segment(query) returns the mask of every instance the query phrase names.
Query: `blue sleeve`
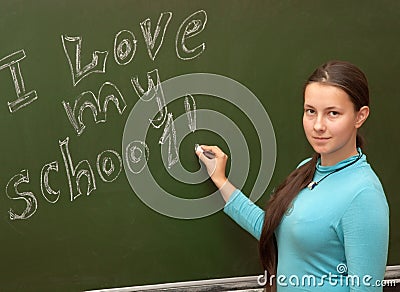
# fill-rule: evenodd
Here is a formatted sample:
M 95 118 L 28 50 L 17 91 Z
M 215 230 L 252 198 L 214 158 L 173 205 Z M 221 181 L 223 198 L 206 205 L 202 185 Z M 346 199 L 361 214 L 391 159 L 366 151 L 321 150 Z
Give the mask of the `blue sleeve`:
M 264 220 L 264 211 L 256 205 L 247 197 L 239 190 L 235 190 L 226 204 L 224 208 L 224 212 L 228 215 L 238 224 L 252 235 L 258 240 L 260 239 L 263 224 Z
M 342 226 L 347 266 L 347 272 L 349 276 L 357 276 L 360 280 L 360 285 L 355 285 L 350 287 L 350 291 L 382 291 L 383 288 L 377 282 L 381 281 L 384 277 L 387 259 L 389 234 L 389 210 L 384 193 L 372 188 L 368 188 L 363 190 L 354 198 L 349 207 L 345 212 L 340 223 Z M 365 276 L 366 282 L 362 281 Z

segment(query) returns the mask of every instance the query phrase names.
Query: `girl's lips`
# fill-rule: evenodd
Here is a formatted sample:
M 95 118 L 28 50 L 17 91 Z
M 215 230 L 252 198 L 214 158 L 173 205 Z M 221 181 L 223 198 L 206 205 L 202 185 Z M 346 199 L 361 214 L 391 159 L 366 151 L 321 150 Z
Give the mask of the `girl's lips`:
M 315 139 L 322 140 L 326 140 L 331 138 L 329 137 L 312 137 Z
M 322 143 L 320 142 L 326 142 L 331 138 L 329 137 L 313 137 L 314 141 Z

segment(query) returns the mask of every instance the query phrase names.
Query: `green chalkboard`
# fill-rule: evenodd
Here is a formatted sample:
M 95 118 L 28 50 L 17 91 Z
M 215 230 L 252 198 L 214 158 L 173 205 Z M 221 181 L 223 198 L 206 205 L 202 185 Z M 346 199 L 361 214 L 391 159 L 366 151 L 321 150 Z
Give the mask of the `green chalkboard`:
M 368 159 L 382 180 L 391 210 L 391 236 L 388 265 L 400 263 L 399 200 L 396 182 L 400 160 L 398 156 L 398 111 L 400 107 L 397 84 L 400 77 L 400 1 L 97 1 L 3 0 L 0 5 L 0 125 L 1 143 L 0 202 L 1 260 L 0 291 L 74 291 L 261 274 L 256 241 L 220 211 L 224 204 L 194 154 L 194 143 L 216 144 L 233 157 L 228 168 L 231 180 L 261 206 L 265 204 L 271 191 L 297 164 L 311 153 L 301 127 L 303 82 L 315 67 L 330 59 L 340 59 L 353 62 L 363 69 L 369 78 L 371 90 L 371 115 L 363 130 L 366 137 Z

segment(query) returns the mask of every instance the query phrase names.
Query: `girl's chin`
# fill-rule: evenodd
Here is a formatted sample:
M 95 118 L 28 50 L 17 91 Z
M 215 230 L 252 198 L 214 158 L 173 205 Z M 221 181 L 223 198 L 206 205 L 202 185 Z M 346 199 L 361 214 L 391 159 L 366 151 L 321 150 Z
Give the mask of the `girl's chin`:
M 318 145 L 312 145 L 313 148 L 315 152 L 321 155 L 327 154 L 331 152 L 330 151 L 329 147 Z

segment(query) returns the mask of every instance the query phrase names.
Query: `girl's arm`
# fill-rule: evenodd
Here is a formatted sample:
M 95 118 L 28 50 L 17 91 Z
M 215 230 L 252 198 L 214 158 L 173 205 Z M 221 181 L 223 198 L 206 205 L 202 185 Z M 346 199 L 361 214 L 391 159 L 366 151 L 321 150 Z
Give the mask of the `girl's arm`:
M 341 219 L 338 230 L 343 233 L 347 270 L 349 277 L 355 277 L 360 281 L 359 285 L 350 285 L 350 291 L 382 291 L 382 287 L 380 281 L 383 280 L 385 271 L 388 251 L 389 227 L 389 209 L 385 198 L 384 193 L 371 188 L 366 188 L 359 193 L 353 200 Z
M 201 145 L 201 148 L 205 151 L 209 151 L 215 153 L 215 158 L 211 159 L 207 158 L 201 151 L 196 151 L 196 153 L 202 162 L 204 163 L 211 178 L 220 191 L 226 203 L 224 210 L 224 212 L 230 216 L 233 220 L 257 239 L 260 239 L 264 218 L 264 211 L 256 205 L 238 189 L 230 183 L 226 177 L 225 170 L 228 157 L 223 151 L 216 146 L 211 146 Z

